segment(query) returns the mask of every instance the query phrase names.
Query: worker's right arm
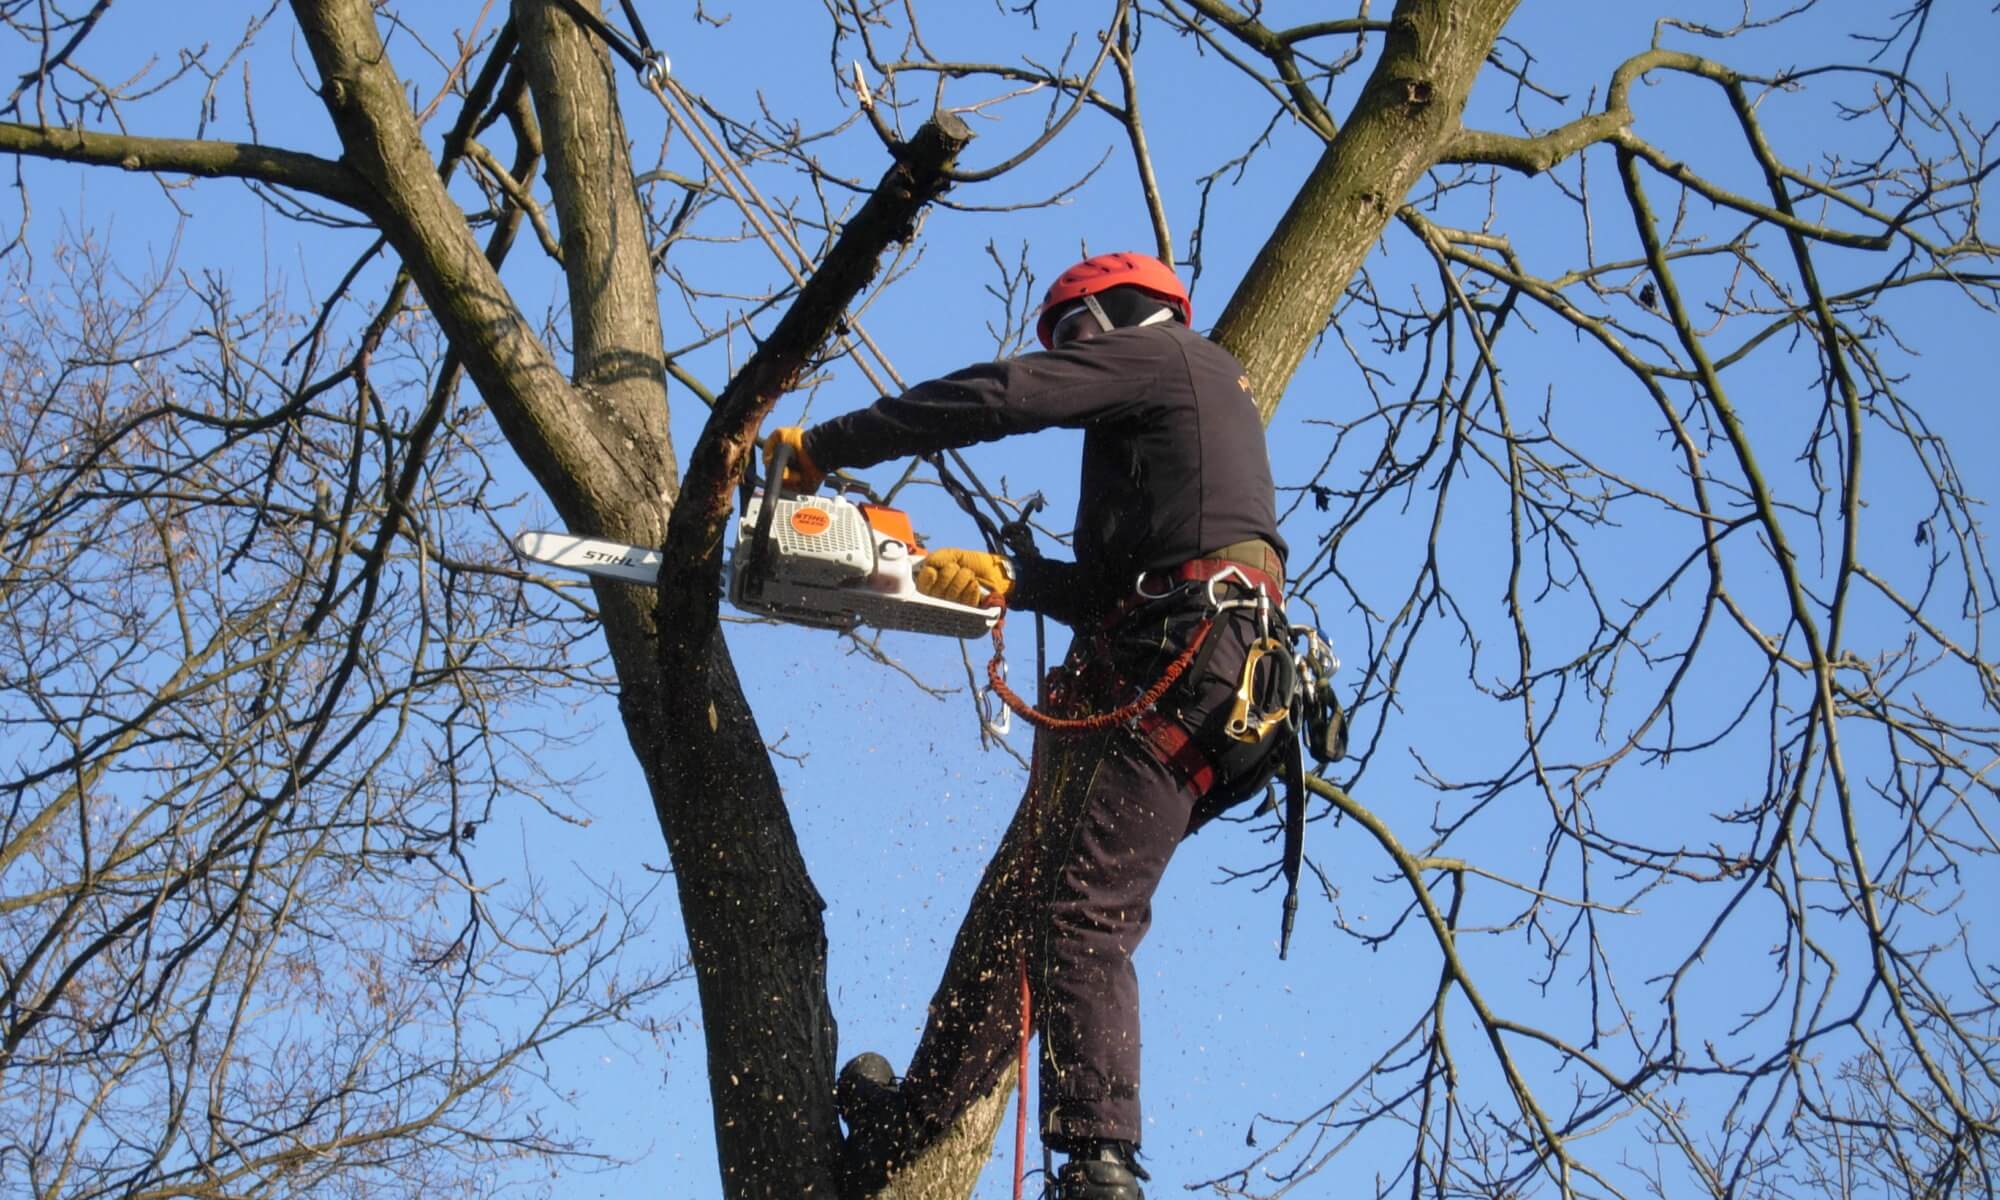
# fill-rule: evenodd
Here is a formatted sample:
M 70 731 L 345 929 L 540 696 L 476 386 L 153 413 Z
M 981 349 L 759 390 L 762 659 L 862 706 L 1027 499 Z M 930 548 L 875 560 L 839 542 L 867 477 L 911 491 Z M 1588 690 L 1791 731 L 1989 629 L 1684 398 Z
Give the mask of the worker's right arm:
M 812 427 L 803 440 L 811 460 L 824 469 L 870 466 L 887 460 L 955 448 L 1052 427 L 1079 428 L 1144 402 L 1152 392 L 1163 361 L 1179 362 L 1172 343 L 1161 331 L 1132 329 L 1093 338 L 1066 349 L 974 365 Z
M 1162 370 L 1185 372 L 1181 349 L 1165 326 L 1117 330 L 1061 350 L 971 366 L 813 427 L 804 434 L 803 445 L 811 461 L 824 470 L 870 466 L 887 460 L 965 446 L 1052 427 L 1078 428 L 1136 413 L 1159 401 Z M 1039 612 L 1077 628 L 1101 617 L 1091 606 L 1102 601 L 1102 581 L 1090 577 L 1074 563 L 1037 558 L 1015 560 L 1016 581 L 1008 597 L 1009 607 Z
M 1015 581 L 1007 596 L 1009 608 L 1042 613 L 1074 628 L 1098 620 L 1103 614 L 1090 612 L 1086 604 L 1096 591 L 1084 577 L 1076 563 L 1037 557 L 1013 560 Z

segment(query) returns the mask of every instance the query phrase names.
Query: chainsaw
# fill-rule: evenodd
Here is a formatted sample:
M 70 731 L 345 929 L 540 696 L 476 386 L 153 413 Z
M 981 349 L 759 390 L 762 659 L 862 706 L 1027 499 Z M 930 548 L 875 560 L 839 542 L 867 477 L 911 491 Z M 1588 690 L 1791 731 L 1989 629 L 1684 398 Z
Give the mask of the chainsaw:
M 745 495 L 729 565 L 728 597 L 741 610 L 793 624 L 846 631 L 860 626 L 969 638 L 989 633 L 998 613 L 995 609 L 963 605 L 924 595 L 914 585 L 914 572 L 926 554 L 905 512 L 882 504 L 786 491 L 780 485 L 789 451 L 783 448 L 773 458 L 764 490 Z M 530 560 L 600 578 L 645 585 L 656 583 L 660 557 L 657 549 L 550 532 L 528 531 L 513 539 L 516 550 Z

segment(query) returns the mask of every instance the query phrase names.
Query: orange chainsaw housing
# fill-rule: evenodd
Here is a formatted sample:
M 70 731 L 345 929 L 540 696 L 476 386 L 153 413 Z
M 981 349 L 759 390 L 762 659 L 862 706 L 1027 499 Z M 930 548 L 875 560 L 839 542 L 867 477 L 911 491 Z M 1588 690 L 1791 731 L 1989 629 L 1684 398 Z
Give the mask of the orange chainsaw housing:
M 882 537 L 894 539 L 908 547 L 914 556 L 926 553 L 915 535 L 909 516 L 904 511 L 881 505 L 861 502 L 857 506 L 873 531 Z

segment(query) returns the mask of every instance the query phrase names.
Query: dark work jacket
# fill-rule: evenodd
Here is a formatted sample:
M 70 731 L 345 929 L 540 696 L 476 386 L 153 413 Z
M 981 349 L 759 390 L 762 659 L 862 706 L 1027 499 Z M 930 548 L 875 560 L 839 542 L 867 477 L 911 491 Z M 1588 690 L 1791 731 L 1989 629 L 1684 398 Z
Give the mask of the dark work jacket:
M 857 467 L 1053 427 L 1084 430 L 1079 500 L 1074 527 L 1075 564 L 1047 560 L 1016 562 L 1018 580 L 1009 602 L 1074 624 L 1099 618 L 1132 591 L 1141 572 L 1168 568 L 1239 542 L 1261 537 L 1283 554 L 1263 428 L 1242 367 L 1227 351 L 1184 326 L 1170 322 L 1114 330 L 1057 350 L 975 365 L 816 426 L 805 434 L 805 453 L 822 469 Z

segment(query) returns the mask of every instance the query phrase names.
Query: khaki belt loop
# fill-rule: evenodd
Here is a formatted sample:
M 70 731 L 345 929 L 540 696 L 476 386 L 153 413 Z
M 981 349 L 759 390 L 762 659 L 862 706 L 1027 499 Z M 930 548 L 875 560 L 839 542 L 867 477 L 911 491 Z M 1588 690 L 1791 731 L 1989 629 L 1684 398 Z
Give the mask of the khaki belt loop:
M 1257 569 L 1268 575 L 1282 587 L 1284 580 L 1284 564 L 1276 549 L 1268 542 L 1260 538 L 1254 538 L 1226 546 L 1198 556 L 1203 559 L 1218 559 Z

